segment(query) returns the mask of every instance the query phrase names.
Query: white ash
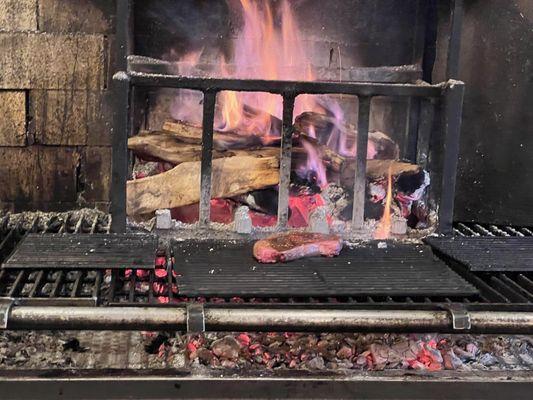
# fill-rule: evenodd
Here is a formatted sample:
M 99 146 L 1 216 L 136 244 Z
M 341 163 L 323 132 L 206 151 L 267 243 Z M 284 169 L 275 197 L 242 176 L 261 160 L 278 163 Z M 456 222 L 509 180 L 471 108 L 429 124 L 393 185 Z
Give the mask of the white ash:
M 8 214 L 0 211 L 0 219 L 7 218 L 7 228 L 11 229 L 17 226 L 21 225 L 23 230 L 29 230 L 35 219 L 38 218 L 37 229 L 43 231 L 52 218 L 57 219 L 58 223 L 62 223 L 68 219 L 70 225 L 75 226 L 82 216 L 88 223 L 92 223 L 96 218 L 99 223 L 98 227 L 105 229 L 110 221 L 109 215 L 97 209 L 83 208 L 81 209 L 64 212 L 54 212 L 28 211 L 20 213 Z
M 327 217 L 328 215 L 328 211 L 327 207 L 320 206 L 322 207 L 318 207 L 311 212 L 309 219 L 309 224 L 308 231 L 316 233 L 329 234 L 330 229 L 329 228 Z
M 253 226 L 252 221 L 249 214 L 250 209 L 246 206 L 239 206 L 235 212 L 234 219 L 234 227 L 236 232 L 240 234 L 249 234 L 253 231 Z
M 141 176 L 145 177 L 152 176 L 162 173 L 159 168 L 160 162 L 144 161 L 140 161 L 137 158 L 133 168 L 133 176 Z
M 339 218 L 343 210 L 345 210 L 352 202 L 352 197 L 343 187 L 335 183 L 331 183 L 322 191 L 321 196 L 325 201 L 328 207 L 330 213 L 334 218 Z
M 159 229 L 163 229 L 167 230 L 172 228 L 173 224 L 172 218 L 171 217 L 171 213 L 169 209 L 160 209 L 162 210 L 158 210 L 155 212 L 156 218 L 156 228 Z

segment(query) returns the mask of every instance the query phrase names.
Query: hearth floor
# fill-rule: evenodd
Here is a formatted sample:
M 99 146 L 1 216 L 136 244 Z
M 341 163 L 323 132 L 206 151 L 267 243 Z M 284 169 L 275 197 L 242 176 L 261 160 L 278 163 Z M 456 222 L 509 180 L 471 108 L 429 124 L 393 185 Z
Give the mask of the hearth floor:
M 177 274 L 178 292 L 185 296 L 199 296 L 220 297 L 237 296 L 242 297 L 343 296 L 468 296 L 477 294 L 478 290 L 454 272 L 443 262 L 434 256 L 429 246 L 423 245 L 404 245 L 388 243 L 387 248 L 378 248 L 376 242 L 363 247 L 345 248 L 338 257 L 330 258 L 320 257 L 306 258 L 282 264 L 261 264 L 254 260 L 252 253 L 253 242 L 221 241 L 184 241 L 173 243 L 174 269 Z

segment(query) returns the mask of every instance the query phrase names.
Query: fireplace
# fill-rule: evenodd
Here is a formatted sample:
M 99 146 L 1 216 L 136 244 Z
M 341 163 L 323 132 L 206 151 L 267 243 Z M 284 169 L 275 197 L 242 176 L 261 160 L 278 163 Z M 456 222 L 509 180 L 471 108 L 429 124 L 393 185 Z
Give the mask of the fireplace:
M 389 238 L 391 234 L 398 238 L 421 237 L 434 231 L 450 233 L 463 89 L 463 83 L 451 80 L 434 86 L 420 81 L 422 59 L 402 57 L 401 53 L 389 57 L 389 62 L 413 62 L 406 65 L 389 65 L 383 48 L 370 46 L 359 54 L 354 45 L 341 48 L 343 37 L 353 32 L 347 27 L 332 27 L 322 43 L 305 22 L 312 21 L 315 26 L 327 25 L 315 2 L 277 2 L 261 4 L 247 1 L 214 2 L 221 7 L 206 7 L 202 2 L 177 6 L 161 1 L 126 10 L 119 20 L 128 21 L 127 12 L 136 13 L 135 36 L 123 37 L 124 70 L 115 75 L 116 84 L 122 88 L 117 110 L 114 154 L 113 231 L 124 231 L 126 216 L 139 221 L 156 213 L 174 216 L 181 236 L 192 236 L 199 229 L 211 236 L 258 237 L 289 229 L 333 232 L 350 239 Z M 198 44 L 198 38 L 184 33 L 189 22 L 177 19 L 178 27 L 170 29 L 168 18 L 183 12 L 200 20 L 213 20 L 218 13 L 230 22 L 218 25 L 218 32 L 195 32 L 203 39 L 204 47 Z M 423 29 L 424 13 L 415 7 L 415 33 Z M 356 12 L 340 2 L 332 11 Z M 323 42 L 330 43 L 329 53 L 324 57 Z M 133 41 L 142 55 L 131 49 Z

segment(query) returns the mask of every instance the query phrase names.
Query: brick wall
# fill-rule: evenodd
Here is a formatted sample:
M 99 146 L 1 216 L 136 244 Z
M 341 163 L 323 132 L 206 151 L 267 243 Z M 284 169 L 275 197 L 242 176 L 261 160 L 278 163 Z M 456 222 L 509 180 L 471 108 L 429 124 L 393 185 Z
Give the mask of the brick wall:
M 0 209 L 16 211 L 27 209 L 58 210 L 86 206 L 107 208 L 109 200 L 111 153 L 111 117 L 109 84 L 114 33 L 114 0 L 0 0 Z

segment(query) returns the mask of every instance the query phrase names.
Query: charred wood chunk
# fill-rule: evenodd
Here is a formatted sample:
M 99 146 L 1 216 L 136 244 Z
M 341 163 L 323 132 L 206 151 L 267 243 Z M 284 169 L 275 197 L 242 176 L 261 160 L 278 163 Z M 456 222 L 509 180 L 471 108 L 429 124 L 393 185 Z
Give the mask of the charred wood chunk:
M 242 203 L 247 205 L 250 209 L 261 212 L 265 214 L 272 215 L 277 215 L 278 209 L 278 196 L 279 194 L 277 190 L 273 188 L 268 188 L 268 189 L 252 191 L 236 198 L 236 200 Z
M 357 137 L 357 131 L 355 126 L 338 120 L 335 116 L 311 112 L 305 112 L 296 117 L 294 125 L 295 132 L 300 135 L 315 139 L 318 144 L 326 146 L 341 156 L 350 157 L 355 157 L 355 145 Z M 382 132 L 376 131 L 369 132 L 368 159 L 381 159 L 385 160 L 397 159 L 399 156 L 399 147 L 389 136 Z

